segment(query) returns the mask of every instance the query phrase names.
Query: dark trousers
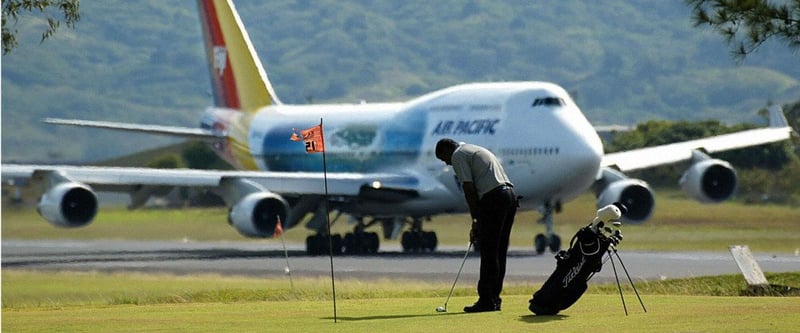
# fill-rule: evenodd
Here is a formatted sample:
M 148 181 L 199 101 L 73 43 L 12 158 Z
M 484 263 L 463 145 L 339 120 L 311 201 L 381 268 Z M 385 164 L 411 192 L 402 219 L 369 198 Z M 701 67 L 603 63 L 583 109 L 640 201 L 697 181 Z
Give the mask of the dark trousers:
M 507 255 L 511 231 L 518 204 L 515 192 L 512 187 L 501 187 L 485 194 L 479 201 L 478 226 L 478 241 L 481 259 L 480 268 L 480 274 L 477 288 L 480 302 L 490 302 L 495 303 L 499 302 L 506 270 Z

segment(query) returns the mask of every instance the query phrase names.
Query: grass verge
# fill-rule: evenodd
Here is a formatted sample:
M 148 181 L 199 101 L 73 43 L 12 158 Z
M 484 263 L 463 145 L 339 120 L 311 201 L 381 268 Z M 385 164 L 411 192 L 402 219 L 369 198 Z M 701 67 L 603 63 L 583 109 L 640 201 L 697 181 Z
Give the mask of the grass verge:
M 731 202 L 714 205 L 704 205 L 685 199 L 680 192 L 665 191 L 658 194 L 656 210 L 651 220 L 641 225 L 624 225 L 622 229 L 625 239 L 621 247 L 628 250 L 675 251 L 727 251 L 728 245 L 747 244 L 754 252 L 771 253 L 795 253 L 800 251 L 800 208 L 769 205 L 747 205 Z M 129 211 L 123 208 L 106 207 L 100 210 L 95 221 L 87 227 L 68 229 L 54 227 L 38 216 L 33 208 L 5 206 L 2 212 L 2 234 L 4 239 L 116 239 L 139 240 L 215 240 L 248 241 L 227 224 L 226 208 L 177 210 L 155 209 Z M 593 195 L 586 194 L 565 206 L 561 214 L 556 215 L 555 231 L 562 236 L 563 245 L 581 227 L 589 223 L 596 210 Z M 424 229 L 436 231 L 440 245 L 463 245 L 468 238 L 469 220 L 466 215 L 436 216 Z M 537 223 L 539 213 L 528 211 L 518 214 L 512 233 L 511 246 L 532 248 L 534 235 L 544 231 L 543 225 Z M 288 242 L 303 243 L 312 232 L 302 226 L 286 230 L 285 237 Z M 333 232 L 342 234 L 352 231 L 353 226 L 344 221 L 337 221 L 333 227 Z M 381 240 L 382 244 L 400 245 L 398 240 Z M 377 227 L 372 230 L 381 233 Z

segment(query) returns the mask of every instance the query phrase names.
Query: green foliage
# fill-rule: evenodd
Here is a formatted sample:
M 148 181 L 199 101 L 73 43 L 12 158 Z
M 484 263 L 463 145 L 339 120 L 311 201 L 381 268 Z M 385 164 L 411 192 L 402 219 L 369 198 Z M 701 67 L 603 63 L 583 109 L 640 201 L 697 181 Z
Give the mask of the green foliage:
M 764 0 L 685 0 L 685 2 L 693 8 L 693 18 L 695 26 L 701 26 L 710 25 L 733 47 L 732 54 L 739 59 L 743 59 L 768 40 L 773 39 L 779 39 L 789 47 L 793 49 L 800 47 L 800 0 L 790 0 L 777 3 Z
M 49 38 L 56 32 L 60 25 L 61 20 L 54 18 L 51 13 L 53 11 L 60 11 L 63 16 L 64 23 L 70 28 L 74 28 L 75 24 L 80 20 L 79 0 L 3 0 L 2 25 L 2 33 L 3 55 L 6 55 L 19 45 L 16 37 L 19 31 L 15 28 L 19 20 L 21 11 L 33 13 L 37 10 L 39 14 L 45 15 L 48 27 L 41 35 L 41 42 Z M 14 28 L 6 26 L 9 19 L 14 19 Z
M 230 167 L 226 162 L 222 161 L 206 143 L 198 142 L 194 142 L 186 145 L 186 146 L 181 153 L 182 158 L 185 163 L 186 167 L 194 169 L 229 169 Z
M 797 138 L 788 141 L 718 153 L 714 157 L 731 162 L 737 170 L 739 177 L 739 199 L 749 202 L 767 202 L 797 204 L 797 186 L 800 182 L 795 172 L 800 166 L 800 152 Z M 632 131 L 617 134 L 607 146 L 607 152 L 621 151 L 671 143 L 739 131 L 756 127 L 750 124 L 726 125 L 716 120 L 696 121 L 698 122 L 652 120 L 639 125 Z M 676 175 L 680 175 L 687 167 L 683 164 L 663 166 L 631 173 L 630 176 L 642 178 L 657 186 L 675 186 L 677 182 Z M 785 113 L 790 124 L 797 126 L 800 102 L 784 106 Z
M 700 138 L 708 136 L 721 134 L 733 131 L 726 126 L 715 120 L 710 120 L 693 122 L 685 121 L 676 121 L 653 120 L 637 125 L 634 131 L 617 134 L 610 143 L 607 151 L 612 152 L 646 147 L 650 146 L 661 145 Z
M 800 164 L 796 159 L 781 169 L 773 171 L 766 169 L 753 169 L 739 173 L 739 180 L 738 199 L 742 200 L 749 203 L 766 203 L 764 202 L 787 204 L 794 206 L 800 205 L 800 168 Z
M 148 167 L 153 168 L 174 169 L 183 167 L 183 162 L 179 155 L 165 155 L 158 158 L 149 163 L 148 162 Z

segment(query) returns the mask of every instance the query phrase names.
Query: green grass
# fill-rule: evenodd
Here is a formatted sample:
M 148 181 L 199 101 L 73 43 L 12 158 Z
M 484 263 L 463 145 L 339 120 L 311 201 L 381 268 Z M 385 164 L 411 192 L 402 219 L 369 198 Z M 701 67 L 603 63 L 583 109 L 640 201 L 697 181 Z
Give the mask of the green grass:
M 150 305 L 182 303 L 282 301 L 319 301 L 332 298 L 330 280 L 323 278 L 294 278 L 291 288 L 288 279 L 274 278 L 265 279 L 211 274 L 186 275 L 127 273 L 71 272 L 47 272 L 7 269 L 2 272 L 3 285 L 2 309 L 24 309 L 31 308 L 54 309 L 77 306 Z M 373 280 L 344 279 L 337 283 L 337 296 L 341 299 L 364 299 L 446 297 L 450 287 L 441 282 L 384 278 Z M 741 275 L 724 275 L 713 277 L 702 277 L 656 281 L 636 281 L 639 293 L 654 295 L 719 296 L 736 296 L 748 286 Z M 788 273 L 768 273 L 766 275 L 770 282 L 781 285 L 800 286 L 800 272 Z M 505 295 L 519 295 L 530 294 L 540 286 L 529 283 L 513 282 L 506 285 Z M 588 293 L 616 295 L 618 291 L 616 284 L 599 285 L 591 283 Z M 460 286 L 454 290 L 454 296 L 465 296 L 474 295 L 474 288 Z M 634 293 L 630 286 L 622 285 L 624 293 Z
M 333 323 L 333 305 L 329 279 L 295 279 L 293 290 L 286 279 L 263 279 L 214 275 L 175 276 L 164 274 L 20 271 L 4 269 L 2 273 L 2 330 L 12 332 L 100 332 L 123 331 L 261 332 L 266 331 L 297 332 L 427 332 L 450 331 L 462 332 L 577 331 L 652 332 L 688 331 L 705 332 L 795 332 L 800 325 L 800 304 L 797 297 L 737 297 L 747 284 L 740 275 L 674 280 L 636 282 L 648 312 L 643 313 L 630 287 L 623 287 L 630 316 L 625 318 L 616 285 L 592 285 L 579 302 L 556 317 L 535 317 L 527 309 L 527 301 L 539 285 L 519 283 L 506 286 L 503 312 L 463 315 L 460 309 L 476 300 L 474 286 L 464 281 L 456 288 L 445 315 L 433 311 L 444 302 L 450 283 L 410 280 L 337 280 L 337 323 Z M 735 203 L 705 206 L 682 198 L 678 193 L 659 194 L 657 211 L 647 224 L 622 226 L 625 237 L 620 249 L 687 251 L 726 251 L 729 244 L 748 244 L 754 252 L 792 253 L 800 247 L 800 209 L 780 206 L 754 206 Z M 244 239 L 226 224 L 225 209 L 143 210 L 131 211 L 120 208 L 102 209 L 93 225 L 76 229 L 55 228 L 38 217 L 32 208 L 3 207 L 2 214 L 2 239 L 93 239 L 265 241 Z M 596 210 L 592 196 L 586 195 L 566 206 L 563 213 L 556 216 L 556 230 L 566 241 L 580 227 L 588 223 Z M 437 231 L 441 244 L 458 245 L 466 243 L 468 227 L 466 215 L 439 216 L 425 227 Z M 530 246 L 533 235 L 543 231 L 534 212 L 519 213 L 512 236 L 512 246 Z M 800 273 L 766 273 L 771 283 L 800 287 Z M 311 232 L 300 226 L 286 232 L 287 242 L 302 242 Z M 334 232 L 348 232 L 353 227 L 341 221 L 334 226 Z
M 264 279 L 210 275 L 185 276 L 83 272 L 79 273 L 62 272 L 56 273 L 4 270 L 2 274 L 3 300 L 3 330 L 11 332 L 86 331 L 108 332 L 123 331 L 190 331 L 194 332 L 247 331 L 316 332 L 320 331 L 365 332 L 437 332 L 441 331 L 474 332 L 482 331 L 515 332 L 526 330 L 575 332 L 579 330 L 633 332 L 697 331 L 702 332 L 793 332 L 800 323 L 800 303 L 796 297 L 753 297 L 713 296 L 720 288 L 727 290 L 724 294 L 735 294 L 745 283 L 740 277 L 726 276 L 651 282 L 637 285 L 648 311 L 644 313 L 630 289 L 625 291 L 629 315 L 625 317 L 615 285 L 594 286 L 572 307 L 555 316 L 536 317 L 527 310 L 527 301 L 538 285 L 515 284 L 508 287 L 504 294 L 504 311 L 497 313 L 463 314 L 460 309 L 475 300 L 473 287 L 458 286 L 445 314 L 436 313 L 433 309 L 442 305 L 449 289 L 449 284 L 399 280 L 337 280 L 337 323 L 333 323 L 333 305 L 329 279 L 296 279 L 293 290 L 286 279 Z M 800 273 L 770 274 L 769 279 L 788 284 L 800 284 Z
M 631 315 L 625 317 L 616 297 L 609 295 L 587 295 L 577 304 L 560 315 L 539 317 L 533 315 L 525 308 L 528 296 L 506 297 L 506 304 L 514 306 L 501 312 L 474 314 L 455 313 L 455 309 L 470 303 L 473 299 L 461 297 L 452 299 L 450 304 L 451 312 L 444 314 L 434 312 L 435 307 L 441 305 L 442 298 L 346 300 L 337 303 L 337 322 L 334 322 L 331 302 L 287 301 L 279 302 L 170 304 L 151 306 L 84 307 L 55 310 L 4 313 L 3 330 L 13 332 L 247 332 L 519 332 L 526 331 L 549 332 L 767 332 L 796 332 L 799 323 L 800 301 L 779 298 L 763 299 L 694 297 L 682 296 L 656 296 L 648 298 L 649 313 L 643 313 L 638 309 L 631 309 Z
M 778 253 L 793 253 L 800 250 L 800 208 L 770 205 L 746 205 L 734 202 L 728 202 L 716 205 L 703 205 L 684 198 L 681 193 L 673 191 L 657 192 L 657 208 L 651 220 L 641 225 L 623 225 L 622 230 L 625 238 L 620 248 L 628 250 L 681 251 L 727 251 L 727 245 L 746 244 L 755 252 Z M 2 213 L 2 234 L 4 239 L 122 239 L 145 240 L 217 240 L 252 241 L 241 236 L 227 224 L 226 208 L 177 210 L 155 209 L 129 211 L 123 208 L 102 208 L 93 224 L 83 228 L 67 229 L 54 227 L 39 217 L 31 207 L 4 206 Z M 596 211 L 593 195 L 586 194 L 565 206 L 562 214 L 557 214 L 555 229 L 566 245 L 575 232 L 590 221 Z M 466 215 L 436 216 L 431 222 L 425 224 L 425 229 L 436 231 L 440 244 L 461 245 L 466 243 L 469 225 Z M 540 215 L 535 212 L 529 211 L 518 214 L 512 233 L 511 246 L 532 247 L 533 236 L 544 231 L 543 225 L 536 223 Z M 302 243 L 312 232 L 301 226 L 286 231 L 286 241 Z M 353 227 L 343 219 L 334 224 L 333 231 L 340 233 L 351 232 Z M 398 241 L 382 240 L 382 244 L 398 244 Z

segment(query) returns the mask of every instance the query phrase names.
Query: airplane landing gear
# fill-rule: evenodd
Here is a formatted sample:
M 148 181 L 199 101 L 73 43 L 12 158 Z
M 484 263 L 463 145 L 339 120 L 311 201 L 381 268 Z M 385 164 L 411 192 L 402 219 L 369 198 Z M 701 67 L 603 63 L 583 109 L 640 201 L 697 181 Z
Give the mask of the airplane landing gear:
M 536 253 L 540 255 L 544 253 L 548 247 L 553 253 L 559 252 L 561 246 L 561 239 L 559 235 L 553 234 L 548 237 L 540 233 L 535 236 L 534 241 L 534 246 Z
M 542 218 L 538 222 L 546 225 L 546 234 L 537 234 L 534 239 L 533 243 L 536 254 L 540 255 L 544 253 L 547 248 L 548 248 L 554 253 L 558 252 L 561 248 L 561 239 L 553 230 L 553 215 L 554 211 L 560 211 L 560 204 L 556 203 L 555 209 L 552 204 L 546 203 L 540 210 L 542 214 Z
M 379 245 L 380 241 L 377 233 L 373 232 L 367 232 L 364 230 L 366 226 L 359 220 L 355 228 L 353 233 L 346 233 L 344 239 L 344 253 L 349 254 L 374 254 L 378 252 Z
M 400 234 L 403 252 L 434 252 L 438 245 L 438 239 L 435 231 L 422 231 L 422 218 L 412 217 L 411 228 L 407 231 L 400 233 L 407 220 L 400 217 L 391 217 L 370 219 L 369 223 L 364 223 L 363 218 L 357 218 L 353 232 L 346 233 L 343 238 L 337 234 L 332 235 L 330 242 L 326 231 L 320 228 L 317 234 L 308 237 L 306 241 L 306 250 L 309 255 L 325 255 L 329 253 L 331 244 L 334 255 L 344 254 L 353 255 L 375 254 L 379 251 L 380 241 L 378 233 L 365 230 L 375 224 L 381 224 L 383 228 L 383 236 L 388 239 L 396 239 Z
M 318 233 L 314 235 L 308 236 L 306 240 L 306 252 L 310 255 L 328 255 L 332 248 L 333 255 L 337 255 L 342 253 L 342 237 L 337 234 L 331 235 L 330 239 L 327 234 Z
M 414 218 L 413 220 L 411 229 L 402 234 L 401 244 L 404 252 L 426 252 L 424 251 L 434 252 L 438 244 L 438 239 L 435 232 L 430 231 L 430 232 L 422 230 L 422 220 L 419 218 Z

